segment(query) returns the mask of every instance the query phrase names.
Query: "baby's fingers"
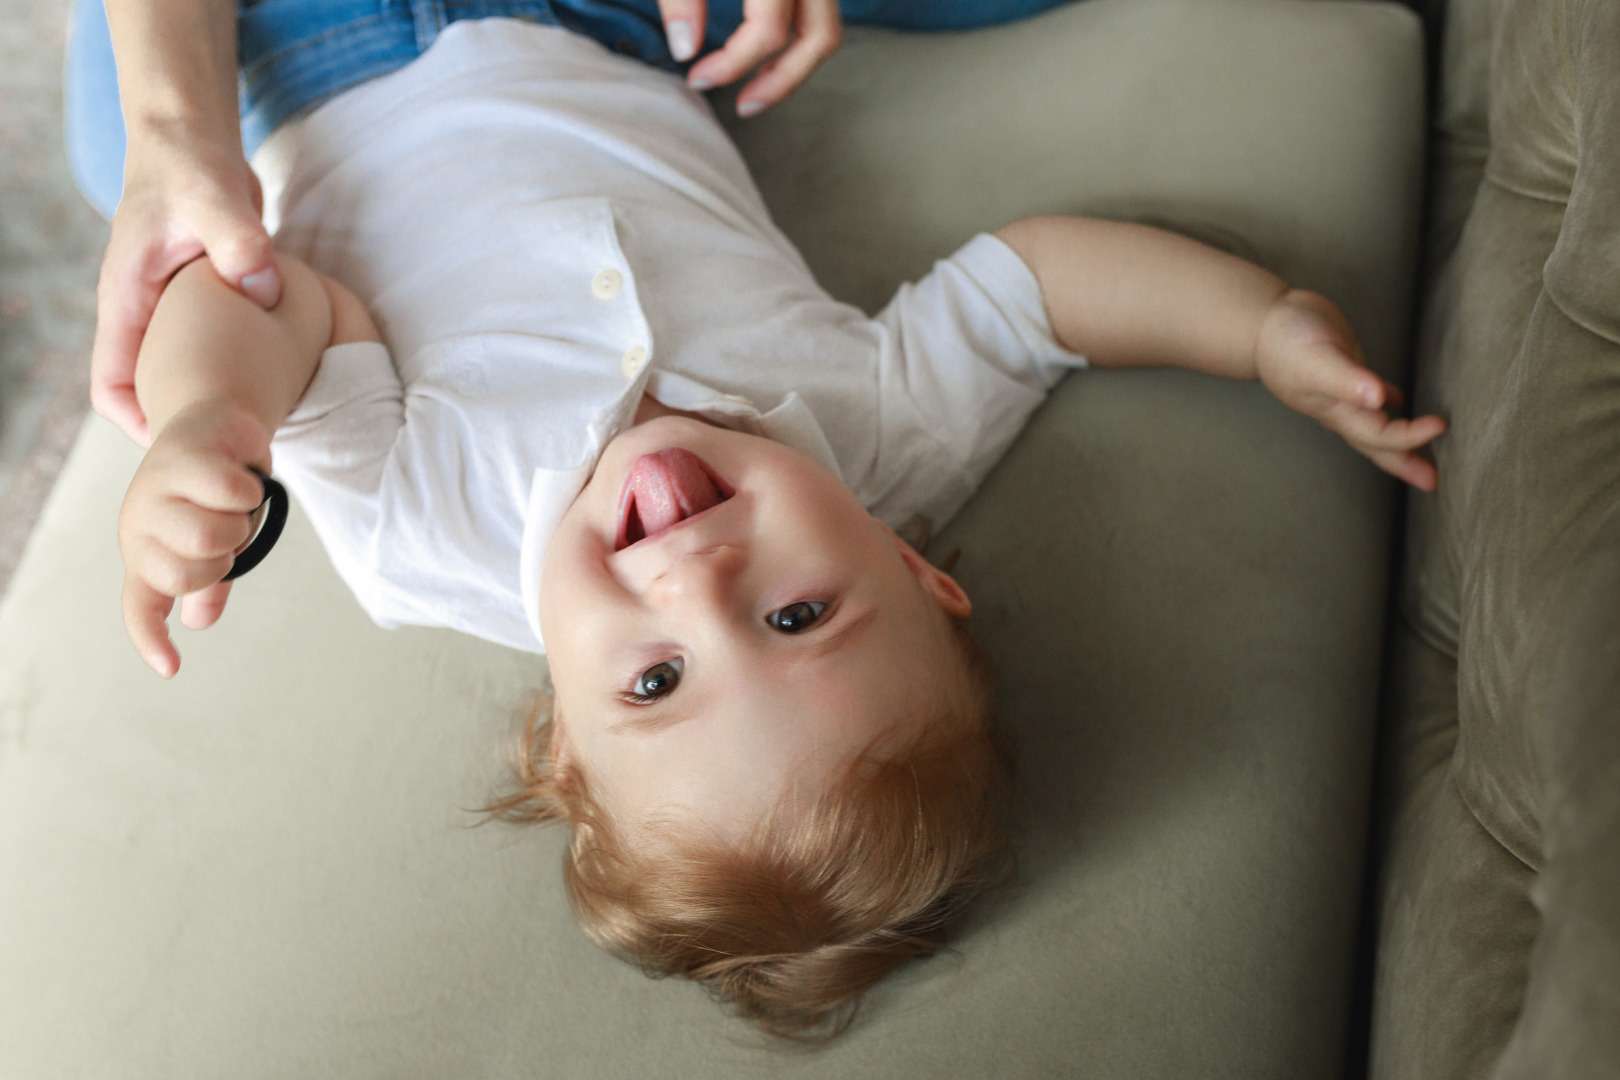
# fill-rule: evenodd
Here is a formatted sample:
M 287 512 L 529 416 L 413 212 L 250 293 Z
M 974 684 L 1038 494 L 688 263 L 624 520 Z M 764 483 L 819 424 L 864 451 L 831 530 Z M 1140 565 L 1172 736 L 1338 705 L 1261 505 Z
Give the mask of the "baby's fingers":
M 162 486 L 168 493 L 205 510 L 244 514 L 251 513 L 264 499 L 264 487 L 259 478 L 242 465 L 222 455 L 185 454 L 172 456 L 163 465 Z
M 201 559 L 187 558 L 169 549 L 150 536 L 142 536 L 131 541 L 126 547 L 126 572 L 136 575 L 149 587 L 171 598 L 198 591 L 222 580 L 232 567 L 234 560 L 230 554 Z
M 1438 474 L 1434 464 L 1413 451 L 1374 450 L 1363 452 L 1372 462 L 1384 471 L 1423 491 L 1430 492 L 1436 490 Z
M 213 625 L 221 616 L 228 600 L 232 582 L 222 581 L 197 592 L 187 594 L 181 601 L 181 623 L 191 630 L 203 630 Z
M 1318 344 L 1306 353 L 1307 361 L 1300 365 L 1299 390 L 1306 394 L 1315 395 L 1347 407 L 1376 410 L 1388 404 L 1388 391 L 1393 389 L 1375 374 L 1339 349 L 1326 344 Z
M 133 573 L 126 572 L 122 597 L 122 613 L 127 632 L 140 658 L 163 678 L 171 678 L 179 670 L 179 655 L 168 634 L 166 619 L 173 606 L 173 598 L 154 588 Z
M 170 497 L 164 513 L 153 517 L 149 535 L 165 548 L 184 559 L 193 560 L 214 560 L 234 553 L 248 541 L 253 525 L 253 515 L 243 512 L 208 510 L 178 498 Z
M 1440 417 L 1431 415 L 1410 420 L 1390 419 L 1378 411 L 1336 406 L 1324 420 L 1354 447 L 1385 471 L 1424 491 L 1434 491 L 1437 485 L 1437 472 L 1433 464 L 1418 454 L 1417 450 L 1444 432 L 1446 425 Z
M 1369 453 L 1374 450 L 1409 451 L 1424 445 L 1445 431 L 1445 422 L 1437 416 L 1430 415 L 1414 419 L 1391 419 L 1380 411 L 1340 404 L 1331 407 L 1322 421 L 1363 452 Z

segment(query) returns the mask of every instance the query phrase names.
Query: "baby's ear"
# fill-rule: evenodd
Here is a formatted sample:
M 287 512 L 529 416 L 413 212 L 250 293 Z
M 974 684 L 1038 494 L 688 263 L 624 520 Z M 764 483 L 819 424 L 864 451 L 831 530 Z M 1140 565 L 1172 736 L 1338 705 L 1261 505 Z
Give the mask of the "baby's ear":
M 972 604 L 965 591 L 952 576 L 930 563 L 908 543 L 886 525 L 883 525 L 896 545 L 902 559 L 925 590 L 929 593 L 944 612 L 954 618 L 965 619 L 971 614 Z

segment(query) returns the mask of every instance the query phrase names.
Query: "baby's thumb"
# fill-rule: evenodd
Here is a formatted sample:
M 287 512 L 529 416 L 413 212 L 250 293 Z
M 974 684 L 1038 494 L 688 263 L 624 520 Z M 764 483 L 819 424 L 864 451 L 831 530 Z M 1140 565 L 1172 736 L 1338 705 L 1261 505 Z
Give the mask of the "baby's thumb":
M 225 281 L 235 286 L 262 308 L 273 308 L 280 300 L 282 288 L 269 235 L 251 204 L 220 199 L 211 203 L 196 223 L 200 239 L 216 273 Z
M 1312 351 L 1315 361 L 1312 367 L 1313 390 L 1343 403 L 1366 409 L 1379 409 L 1385 404 L 1385 384 L 1377 375 L 1351 358 L 1335 345 L 1319 344 Z

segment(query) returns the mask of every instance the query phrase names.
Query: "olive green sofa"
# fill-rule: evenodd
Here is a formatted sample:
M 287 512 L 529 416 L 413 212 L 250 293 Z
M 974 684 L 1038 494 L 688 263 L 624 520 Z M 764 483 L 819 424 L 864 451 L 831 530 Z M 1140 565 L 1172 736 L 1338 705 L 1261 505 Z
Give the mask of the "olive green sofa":
M 1444 480 L 1436 496 L 1412 498 L 1391 641 L 1388 730 L 1381 789 L 1372 1075 L 1380 1079 L 1552 1080 L 1620 1077 L 1620 5 L 1608 0 L 1451 0 L 1441 31 L 1426 301 L 1417 353 L 1417 407 L 1447 414 L 1452 428 L 1435 453 Z
M 181 638 L 183 673 L 165 684 L 139 665 L 119 626 L 115 513 L 139 453 L 101 420 L 89 421 L 0 609 L 0 1075 L 9 1078 L 1004 1077 L 1341 1077 L 1369 1059 L 1378 1077 L 1613 1076 L 1620 1054 L 1590 1019 L 1614 1012 L 1617 638 L 1620 379 L 1613 298 L 1577 271 L 1589 259 L 1616 280 L 1615 177 L 1575 169 L 1606 109 L 1574 32 L 1603 5 L 1573 1 L 1549 40 L 1554 0 L 1523 0 L 1514 16 L 1533 26 L 1511 112 L 1546 112 L 1519 162 L 1526 192 L 1478 180 L 1486 112 L 1505 101 L 1477 50 L 1503 5 L 1460 3 L 1442 96 L 1430 290 L 1417 282 L 1426 160 L 1423 23 L 1406 7 L 1330 0 L 1086 0 L 1019 26 L 926 39 L 862 30 L 791 102 L 733 130 L 779 219 L 831 291 L 869 309 L 975 232 L 1033 212 L 1078 212 L 1161 223 L 1237 251 L 1340 301 L 1382 373 L 1404 379 L 1417 295 L 1428 294 L 1419 400 L 1450 413 L 1439 496 L 1410 499 L 1330 435 L 1248 386 L 1174 372 L 1080 372 L 1064 382 L 978 496 L 933 544 L 977 600 L 972 626 L 1000 670 L 999 705 L 1020 743 L 1017 879 L 973 908 L 951 954 L 913 965 L 878 988 L 848 1035 L 814 1053 L 772 1047 L 684 983 L 653 982 L 590 947 L 572 927 L 559 881 L 561 834 L 481 824 L 474 810 L 502 783 L 515 710 L 545 676 L 544 661 L 443 631 L 376 629 L 356 607 L 297 510 L 280 548 L 237 589 L 222 624 Z M 1573 217 L 1587 181 L 1580 240 L 1559 231 L 1564 202 Z

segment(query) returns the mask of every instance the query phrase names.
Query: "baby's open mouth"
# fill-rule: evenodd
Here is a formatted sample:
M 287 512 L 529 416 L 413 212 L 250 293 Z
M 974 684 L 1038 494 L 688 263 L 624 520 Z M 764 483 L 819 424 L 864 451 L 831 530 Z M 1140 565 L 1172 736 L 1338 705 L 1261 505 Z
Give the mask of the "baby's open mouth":
M 654 536 L 729 499 L 735 492 L 696 454 L 677 446 L 638 457 L 631 468 L 621 495 L 614 551 L 618 551 L 643 539 Z

